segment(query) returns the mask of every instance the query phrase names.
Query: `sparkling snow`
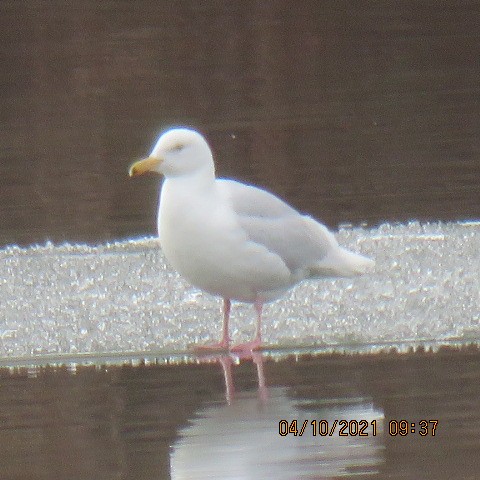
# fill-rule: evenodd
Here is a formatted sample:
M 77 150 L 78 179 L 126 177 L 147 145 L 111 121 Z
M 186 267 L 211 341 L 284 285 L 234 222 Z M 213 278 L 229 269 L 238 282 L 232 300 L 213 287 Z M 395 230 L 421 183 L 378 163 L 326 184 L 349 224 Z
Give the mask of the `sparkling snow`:
M 25 248 L 13 246 L 0 250 L 0 357 L 27 357 L 54 354 L 157 352 L 180 353 L 190 345 L 218 339 L 221 329 L 221 300 L 189 286 L 166 264 L 157 240 L 152 237 L 97 246 L 50 244 Z M 480 222 L 422 224 L 413 222 L 406 225 L 386 224 L 374 229 L 344 228 L 337 233 L 339 244 L 376 259 L 376 272 L 359 278 L 305 282 L 279 300 L 264 307 L 263 342 L 274 347 L 360 347 L 401 343 L 406 344 L 480 341 Z M 233 303 L 230 332 L 235 342 L 245 341 L 253 334 L 255 315 L 251 305 Z

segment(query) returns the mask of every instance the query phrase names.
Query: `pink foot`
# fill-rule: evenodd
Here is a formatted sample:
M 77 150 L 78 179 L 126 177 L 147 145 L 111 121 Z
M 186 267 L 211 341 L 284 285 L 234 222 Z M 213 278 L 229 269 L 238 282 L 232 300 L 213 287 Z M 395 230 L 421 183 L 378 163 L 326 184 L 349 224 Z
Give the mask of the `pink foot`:
M 262 346 L 261 339 L 256 337 L 253 341 L 241 344 L 234 346 L 230 349 L 231 352 L 243 354 L 248 353 L 254 351 L 260 350 Z
M 229 342 L 227 341 L 219 341 L 221 342 L 202 345 L 195 345 L 193 349 L 197 353 L 202 353 L 223 352 L 228 352 L 229 350 Z

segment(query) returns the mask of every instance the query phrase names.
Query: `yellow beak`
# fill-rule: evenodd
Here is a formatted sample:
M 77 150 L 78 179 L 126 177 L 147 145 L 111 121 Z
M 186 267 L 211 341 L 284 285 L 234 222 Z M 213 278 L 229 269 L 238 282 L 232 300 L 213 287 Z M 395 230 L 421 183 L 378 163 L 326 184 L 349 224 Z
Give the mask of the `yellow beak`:
M 132 164 L 129 170 L 129 176 L 131 177 L 141 175 L 147 172 L 153 171 L 157 171 L 158 168 L 161 163 L 161 159 L 149 157 L 142 160 L 140 160 Z

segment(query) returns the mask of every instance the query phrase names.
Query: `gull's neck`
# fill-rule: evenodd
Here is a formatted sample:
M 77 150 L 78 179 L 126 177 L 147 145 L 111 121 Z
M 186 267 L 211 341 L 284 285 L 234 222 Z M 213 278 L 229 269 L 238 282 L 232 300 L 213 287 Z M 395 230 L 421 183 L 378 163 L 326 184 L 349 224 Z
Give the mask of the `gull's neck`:
M 186 173 L 179 175 L 166 177 L 165 181 L 173 185 L 177 185 L 183 188 L 189 188 L 195 190 L 200 190 L 209 189 L 215 182 L 215 171 L 213 165 L 206 165 L 192 172 Z
M 166 176 L 159 193 L 159 206 L 157 222 L 159 234 L 160 230 L 161 218 L 169 218 L 173 207 L 181 209 L 189 209 L 193 205 L 198 205 L 199 198 L 203 201 L 210 201 L 215 198 L 216 192 L 214 170 L 204 168 L 188 174 L 173 176 Z

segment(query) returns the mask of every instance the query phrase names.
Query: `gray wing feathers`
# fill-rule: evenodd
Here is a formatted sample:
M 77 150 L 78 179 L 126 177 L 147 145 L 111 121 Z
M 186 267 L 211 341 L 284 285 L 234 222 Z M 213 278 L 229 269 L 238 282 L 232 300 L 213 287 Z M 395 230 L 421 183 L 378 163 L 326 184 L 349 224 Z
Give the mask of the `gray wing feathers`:
M 326 228 L 308 216 L 303 216 L 290 206 L 279 198 L 267 191 L 230 180 L 219 180 L 219 186 L 229 199 L 236 214 L 240 225 L 250 240 L 263 246 L 280 257 L 292 273 L 301 270 L 309 270 L 326 256 L 331 248 L 337 246 L 335 238 Z
M 231 202 L 236 215 L 245 216 L 275 218 L 281 217 L 287 215 L 300 215 L 297 211 L 278 197 L 268 191 L 234 181 L 225 179 L 219 179 L 217 184 L 223 193 Z
M 362 273 L 369 269 L 374 265 L 373 261 L 361 255 L 356 254 L 340 247 L 334 235 L 325 226 L 308 216 L 302 215 L 279 198 L 264 190 L 230 180 L 216 180 L 223 195 L 228 198 L 237 216 L 238 222 L 249 240 L 265 247 L 271 252 L 279 256 L 292 274 L 299 274 L 305 277 L 325 277 L 350 276 Z
M 239 216 L 239 222 L 250 240 L 264 246 L 270 251 L 278 255 L 293 274 L 300 270 L 307 271 L 320 260 L 326 257 L 331 246 L 329 238 L 314 228 L 308 222 L 315 222 L 311 219 L 298 214 L 275 218 L 268 218 Z

